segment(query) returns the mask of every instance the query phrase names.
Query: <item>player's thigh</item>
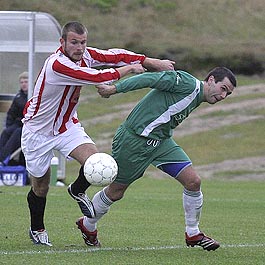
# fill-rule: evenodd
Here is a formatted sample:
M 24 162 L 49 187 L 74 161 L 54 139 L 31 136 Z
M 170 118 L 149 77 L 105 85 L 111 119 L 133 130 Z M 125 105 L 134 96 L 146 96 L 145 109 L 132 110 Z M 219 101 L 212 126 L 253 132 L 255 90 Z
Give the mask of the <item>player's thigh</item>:
M 177 180 L 186 188 L 190 190 L 198 190 L 200 187 L 200 178 L 192 166 L 192 163 L 190 159 L 183 149 L 178 145 L 176 144 L 174 140 L 170 138 L 163 142 L 162 142 L 158 154 L 157 152 L 157 157 L 152 164 L 161 170 Z
M 192 164 L 191 160 L 190 159 L 183 149 L 178 145 L 176 143 L 172 138 L 171 138 L 161 141 L 160 145 L 155 154 L 155 158 L 152 163 L 155 166 L 166 173 L 175 178 L 177 178 L 180 172 L 186 167 L 187 167 Z
M 147 139 L 134 134 L 128 131 L 125 127 L 121 126 L 117 131 L 117 133 L 115 134 L 112 146 L 112 154 L 118 165 L 118 173 L 115 183 L 127 184 L 131 183 L 142 176 L 146 169 L 152 162 L 152 154 L 155 148 L 155 147 L 147 145 Z
M 98 152 L 97 148 L 96 148 L 95 144 L 89 143 L 85 143 L 76 147 L 69 155 L 71 157 L 75 159 L 82 165 L 84 165 L 84 164 L 88 157 L 89 157 L 93 154 Z
M 77 160 L 79 163 L 83 165 L 88 157 L 98 151 L 92 139 L 88 136 L 84 130 L 84 129 L 80 124 L 76 124 L 70 128 L 64 133 L 57 136 L 56 142 L 55 145 L 55 149 L 59 151 L 66 157 L 71 157 Z
M 37 177 L 41 177 L 45 175 L 49 168 L 51 160 L 53 156 L 53 137 L 41 135 L 35 132 L 32 132 L 24 125 L 22 134 L 21 143 L 22 150 L 24 154 L 26 165 L 27 170 L 31 176 Z

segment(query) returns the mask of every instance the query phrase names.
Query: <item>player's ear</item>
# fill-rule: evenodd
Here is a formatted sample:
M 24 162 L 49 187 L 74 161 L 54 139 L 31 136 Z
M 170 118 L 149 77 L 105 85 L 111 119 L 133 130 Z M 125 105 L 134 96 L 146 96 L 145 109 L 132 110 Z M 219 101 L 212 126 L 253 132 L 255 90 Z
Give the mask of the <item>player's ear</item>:
M 213 81 L 215 84 L 215 78 L 212 74 L 210 77 L 209 75 L 208 82 L 207 80 L 208 84 L 211 84 Z
M 65 40 L 62 38 L 60 38 L 60 43 L 63 48 L 64 48 L 65 44 Z

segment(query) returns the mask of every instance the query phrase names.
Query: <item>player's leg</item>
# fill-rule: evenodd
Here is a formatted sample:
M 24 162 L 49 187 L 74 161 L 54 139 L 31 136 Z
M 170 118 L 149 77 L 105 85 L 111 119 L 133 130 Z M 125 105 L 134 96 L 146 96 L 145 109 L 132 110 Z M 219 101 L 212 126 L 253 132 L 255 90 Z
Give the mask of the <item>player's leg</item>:
M 90 185 L 87 181 L 84 175 L 83 166 L 88 157 L 97 152 L 98 152 L 94 142 L 92 140 L 86 133 L 83 128 L 80 124 L 76 124 L 64 133 L 60 135 L 56 136 L 55 144 L 54 149 L 58 150 L 66 157 L 70 157 L 75 159 L 81 165 L 77 179 L 69 185 L 68 190 L 70 196 L 75 199 L 79 206 L 82 212 L 85 216 L 94 217 L 95 213 L 91 201 L 88 197 L 85 192 Z
M 84 164 L 87 158 L 98 151 L 95 145 L 91 143 L 84 143 L 75 148 L 70 154 L 70 156 L 78 161 L 81 165 L 77 179 L 71 184 L 69 185 L 68 190 L 68 191 L 72 198 L 74 198 L 77 202 L 83 214 L 88 217 L 92 217 L 92 219 L 95 215 L 95 211 L 93 205 L 91 201 L 88 197 L 85 192 L 90 185 L 90 184 L 86 179 L 85 177 L 83 167 L 84 169 Z
M 192 236 L 196 235 L 200 233 L 199 226 L 199 222 L 201 214 L 202 207 L 203 201 L 203 195 L 200 189 L 200 178 L 193 169 L 191 165 L 191 162 L 187 161 L 181 161 L 183 162 L 177 161 L 170 161 L 170 163 L 165 163 L 159 166 L 161 170 L 173 177 L 181 183 L 184 187 L 183 192 L 183 206 L 185 214 L 186 232 L 188 236 Z
M 87 181 L 84 175 L 84 169 L 83 171 L 84 164 L 88 157 L 89 157 L 93 154 L 98 152 L 97 148 L 96 148 L 95 144 L 91 143 L 84 143 L 75 148 L 70 154 L 70 158 L 71 157 L 78 161 L 81 165 L 77 179 L 72 183 L 71 187 L 73 194 L 84 193 L 85 193 L 86 190 L 90 185 Z
M 199 227 L 199 223 L 203 204 L 203 195 L 201 189 L 201 182 L 200 178 L 196 173 L 192 167 L 192 165 L 182 170 L 177 178 L 177 180 L 184 186 L 183 193 L 183 206 L 185 214 L 186 232 L 189 237 L 191 237 L 200 233 Z
M 125 192 L 129 185 L 116 183 L 111 183 L 110 185 L 97 192 L 93 197 L 92 201 L 96 215 L 92 218 L 89 218 L 86 216 L 79 218 L 76 223 L 79 229 L 81 230 L 85 243 L 90 246 L 94 246 L 99 247 L 100 243 L 97 237 L 97 222 L 109 211 L 112 204 L 116 201 L 122 198 Z
M 176 179 L 182 184 L 184 188 L 183 195 L 183 206 L 185 214 L 186 231 L 185 236 L 186 234 L 186 242 L 187 246 L 193 246 L 197 245 L 208 251 L 217 249 L 220 245 L 218 242 L 206 235 L 199 230 L 199 224 L 203 203 L 203 195 L 201 191 L 201 182 L 200 178 L 195 171 L 191 165 L 182 171 Z
M 191 162 L 189 158 L 186 154 L 172 139 L 169 139 L 164 141 L 159 149 L 158 158 L 152 163 L 157 167 L 177 180 L 183 185 L 183 206 L 185 214 L 186 232 L 186 240 L 187 244 L 192 246 L 197 245 L 203 246 L 202 247 L 207 250 L 214 250 L 219 247 L 219 243 L 206 236 L 200 232 L 199 227 L 199 223 L 202 209 L 203 201 L 203 195 L 201 191 L 201 179 L 192 167 Z
M 118 165 L 118 175 L 114 182 L 97 193 L 94 196 L 92 200 L 96 214 L 94 218 L 82 218 L 77 221 L 79 229 L 88 237 L 84 237 L 85 243 L 89 245 L 94 245 L 98 246 L 98 240 L 94 240 L 97 244 L 93 244 L 90 239 L 91 232 L 97 234 L 97 222 L 107 213 L 114 202 L 120 200 L 131 183 L 142 176 L 145 170 L 150 164 L 152 158 L 150 158 L 149 153 L 151 154 L 156 147 L 151 147 L 146 144 L 146 139 L 134 135 L 129 132 L 122 125 L 118 130 L 114 138 L 113 144 L 112 146 L 113 156 Z
M 183 206 L 185 214 L 186 228 L 186 232 L 190 237 L 196 235 L 200 233 L 199 227 L 199 223 L 203 202 L 203 195 L 201 191 L 201 182 L 200 178 L 196 173 L 192 166 L 188 166 L 181 171 L 176 179 L 184 186 L 183 195 Z
M 119 200 L 123 197 L 126 190 L 129 186 L 129 184 L 124 184 L 113 182 L 108 186 L 104 188 L 95 194 L 92 200 L 96 214 L 97 215 L 93 218 L 86 218 L 87 221 L 85 221 L 87 225 L 86 226 L 89 231 L 93 231 L 96 230 L 98 220 L 102 218 L 109 210 L 111 206 L 114 202 Z
M 50 170 L 49 168 L 44 176 L 40 178 L 36 178 L 31 175 L 31 184 L 32 186 L 28 194 L 27 199 L 29 209 L 30 213 L 31 226 L 29 230 L 29 234 L 34 244 L 41 244 L 45 245 L 52 246 L 48 238 L 48 235 L 45 229 L 44 220 L 44 215 L 46 204 L 46 197 L 49 189 L 50 175 Z
M 46 199 L 49 188 L 50 176 L 50 170 L 49 168 L 51 160 L 53 156 L 52 149 L 52 138 L 43 136 L 36 133 L 33 133 L 24 126 L 23 129 L 21 145 L 25 157 L 26 163 L 26 167 L 31 177 L 31 188 L 28 194 L 27 198 L 31 221 L 31 226 L 29 232 L 30 237 L 34 244 L 41 244 L 51 246 L 51 244 L 48 238 L 48 235 L 44 225 L 44 215 L 46 203 Z

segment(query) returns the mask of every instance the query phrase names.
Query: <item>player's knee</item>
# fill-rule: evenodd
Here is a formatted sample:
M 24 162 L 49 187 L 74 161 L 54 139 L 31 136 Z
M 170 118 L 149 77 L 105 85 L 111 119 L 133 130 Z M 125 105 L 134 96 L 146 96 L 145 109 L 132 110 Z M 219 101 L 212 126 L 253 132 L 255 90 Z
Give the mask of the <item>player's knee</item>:
M 105 191 L 107 196 L 110 200 L 114 202 L 119 200 L 123 198 L 125 190 L 119 189 L 112 189 L 108 187 L 109 188 L 105 190 L 107 191 Z
M 200 190 L 201 184 L 201 180 L 199 176 L 195 176 L 191 178 L 188 179 L 190 180 L 186 183 L 185 188 L 191 191 L 196 191 Z
M 125 192 L 129 185 L 124 184 L 120 184 L 113 182 L 115 183 L 111 183 L 105 190 L 105 192 L 108 198 L 114 202 L 115 201 L 117 201 L 123 198 Z
M 41 186 L 33 187 L 33 190 L 35 194 L 39 197 L 46 197 L 49 189 L 49 186 L 42 186 L 44 185 Z
M 109 196 L 109 197 L 113 202 L 116 201 L 121 200 L 123 198 L 124 194 L 124 193 L 120 191 L 115 191 L 117 192 L 112 192 Z

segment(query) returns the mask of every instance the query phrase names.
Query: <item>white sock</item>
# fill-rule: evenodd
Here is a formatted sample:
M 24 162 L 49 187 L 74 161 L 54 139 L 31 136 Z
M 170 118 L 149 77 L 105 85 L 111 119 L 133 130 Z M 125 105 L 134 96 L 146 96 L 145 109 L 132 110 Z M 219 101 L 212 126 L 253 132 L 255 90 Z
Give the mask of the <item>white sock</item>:
M 186 233 L 187 233 L 189 237 L 196 235 L 200 233 L 199 226 L 199 222 L 201 214 L 202 207 L 203 201 L 203 195 L 201 191 L 189 191 L 186 189 L 184 189 L 183 194 L 183 206 L 185 214 Z
M 113 201 L 110 200 L 106 195 L 104 189 L 105 191 L 105 188 L 95 194 L 92 200 L 93 205 L 96 213 L 96 217 L 92 218 L 84 217 L 84 225 L 88 230 L 92 232 L 96 230 L 97 228 L 97 221 L 106 214 L 109 210 L 111 205 L 112 205 Z

